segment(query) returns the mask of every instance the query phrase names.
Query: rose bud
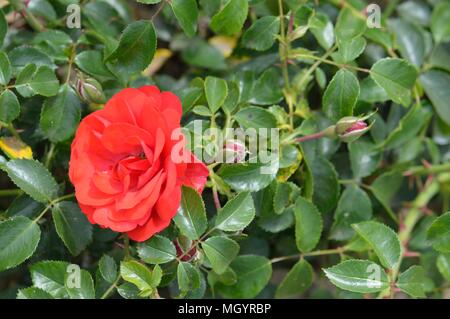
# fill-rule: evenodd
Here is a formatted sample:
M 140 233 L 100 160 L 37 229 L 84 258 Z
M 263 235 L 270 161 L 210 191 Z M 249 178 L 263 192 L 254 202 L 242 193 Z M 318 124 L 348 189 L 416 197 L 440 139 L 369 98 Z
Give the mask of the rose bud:
M 228 163 L 238 163 L 244 161 L 247 153 L 247 150 L 245 145 L 242 141 L 236 140 L 229 140 L 225 142 L 224 147 L 224 154 L 225 162 Z
M 193 259 L 195 256 L 197 252 L 197 249 L 195 245 L 191 246 L 190 248 L 184 249 L 182 247 L 177 238 L 173 242 L 175 246 L 176 250 L 177 256 L 182 261 L 187 262 Z
M 77 90 L 81 98 L 88 103 L 103 104 L 106 100 L 100 83 L 96 80 L 92 78 L 85 78 L 81 77 L 77 82 Z
M 351 142 L 355 140 L 361 136 L 369 130 L 371 126 L 369 126 L 363 121 L 358 121 L 355 123 L 350 127 L 342 133 L 338 135 L 340 139 L 344 142 Z

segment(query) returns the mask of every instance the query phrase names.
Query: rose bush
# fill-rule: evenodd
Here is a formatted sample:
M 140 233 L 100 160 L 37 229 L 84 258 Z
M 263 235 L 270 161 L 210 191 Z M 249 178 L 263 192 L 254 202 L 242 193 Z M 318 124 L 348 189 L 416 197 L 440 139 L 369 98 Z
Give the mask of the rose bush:
M 447 105 L 450 100 L 450 3 L 445 0 L 383 1 L 346 0 L 86 0 L 0 0 L 0 298 L 445 298 L 449 296 L 450 268 L 450 113 Z

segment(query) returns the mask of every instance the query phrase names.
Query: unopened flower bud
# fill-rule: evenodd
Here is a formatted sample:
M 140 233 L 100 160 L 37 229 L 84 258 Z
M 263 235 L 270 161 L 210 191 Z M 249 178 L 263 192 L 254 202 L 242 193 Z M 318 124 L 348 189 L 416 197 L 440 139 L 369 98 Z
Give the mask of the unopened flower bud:
M 370 126 L 369 126 L 363 121 L 358 121 L 349 128 L 343 133 L 339 134 L 339 138 L 344 142 L 351 142 L 357 139 L 364 134 L 369 130 L 370 130 Z
M 103 104 L 106 100 L 100 83 L 96 80 L 92 78 L 80 78 L 77 82 L 77 89 L 79 94 L 82 99 L 89 103 Z
M 247 153 L 247 150 L 245 145 L 246 144 L 241 141 L 237 140 L 229 140 L 225 142 L 224 147 L 224 154 L 226 163 L 238 163 L 244 161 Z

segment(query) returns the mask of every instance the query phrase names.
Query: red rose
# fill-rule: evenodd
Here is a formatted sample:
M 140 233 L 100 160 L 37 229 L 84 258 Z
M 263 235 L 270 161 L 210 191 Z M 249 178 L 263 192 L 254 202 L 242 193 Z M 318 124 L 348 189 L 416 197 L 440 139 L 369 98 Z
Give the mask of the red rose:
M 75 188 L 75 194 L 81 209 L 87 216 L 90 222 L 118 232 L 126 232 L 134 241 L 144 241 L 167 227 L 176 213 L 181 201 L 181 185 L 191 186 L 201 193 L 206 182 L 208 171 L 205 165 L 197 160 L 185 147 L 185 142 L 181 134 L 177 134 L 177 139 L 172 138 L 173 132 L 179 131 L 182 108 L 179 99 L 170 92 L 160 92 L 156 86 L 146 86 L 139 89 L 125 89 L 113 96 L 102 109 L 92 113 L 82 120 L 72 143 L 69 176 Z

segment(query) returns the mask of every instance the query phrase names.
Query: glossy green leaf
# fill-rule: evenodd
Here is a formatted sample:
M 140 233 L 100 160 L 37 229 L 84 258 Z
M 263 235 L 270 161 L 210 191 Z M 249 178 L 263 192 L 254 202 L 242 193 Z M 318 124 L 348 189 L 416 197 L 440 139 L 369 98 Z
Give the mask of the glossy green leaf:
M 8 29 L 8 25 L 2 9 L 0 9 L 0 47 L 2 47 L 4 39 L 6 35 Z
M 418 298 L 422 298 L 426 297 L 424 290 L 424 285 L 426 278 L 425 271 L 423 267 L 415 265 L 409 268 L 400 274 L 397 281 L 396 285 L 404 292 L 413 297 Z
M 342 289 L 359 293 L 373 293 L 382 291 L 390 287 L 386 272 L 377 264 L 367 260 L 357 260 L 351 259 L 329 268 L 324 269 L 325 274 L 333 284 Z
M 449 23 L 450 17 L 450 3 L 446 1 L 440 1 L 434 8 L 431 19 L 431 28 L 434 38 L 436 42 L 443 42 L 450 39 L 450 27 Z
M 147 263 L 154 264 L 161 264 L 169 262 L 176 258 L 176 249 L 174 245 L 168 238 L 161 236 L 156 235 L 151 238 L 145 242 L 139 244 L 137 250 L 140 258 Z
M 251 26 L 244 34 L 242 40 L 245 47 L 259 51 L 264 51 L 270 49 L 273 45 L 279 32 L 280 24 L 279 18 L 274 16 L 265 16 L 255 21 Z
M 177 270 L 178 286 L 180 290 L 185 292 L 196 289 L 200 286 L 200 274 L 198 270 L 194 266 L 189 263 L 185 262 L 179 262 Z
M 227 82 L 224 80 L 216 77 L 208 76 L 205 80 L 205 92 L 208 105 L 212 112 L 215 113 L 223 104 L 227 96 L 228 92 Z
M 335 30 L 338 41 L 342 41 L 349 40 L 353 39 L 363 34 L 365 30 L 366 26 L 366 22 L 364 19 L 360 19 L 349 7 L 344 7 L 340 12 L 337 21 Z
M 33 254 L 36 249 L 40 239 L 41 232 L 38 225 L 34 222 L 23 216 L 20 216 L 0 222 L 0 271 L 15 267 L 25 261 Z
M 212 30 L 216 33 L 227 35 L 231 36 L 239 32 L 242 28 L 245 21 L 247 17 L 248 11 L 248 0 L 228 0 L 221 10 L 216 14 L 212 18 L 210 26 Z
M 236 283 L 232 285 L 217 284 L 217 289 L 221 295 L 227 298 L 255 298 L 268 283 L 272 274 L 272 266 L 270 261 L 262 256 L 250 255 L 240 255 L 230 265 L 233 271 L 236 273 L 237 279 Z
M 341 196 L 335 212 L 333 225 L 331 231 L 331 238 L 337 240 L 348 240 L 355 234 L 351 226 L 353 224 L 369 220 L 372 216 L 372 205 L 369 197 L 360 187 L 353 185 L 349 185 L 344 191 Z
M 89 245 L 92 240 L 92 234 L 93 230 L 91 224 L 86 217 L 81 211 L 77 204 L 72 202 L 64 201 L 56 204 L 52 210 L 52 215 L 56 230 L 58 234 L 72 255 L 77 256 Z
M 402 181 L 402 177 L 400 173 L 394 172 L 387 172 L 377 177 L 370 187 L 370 189 L 375 197 L 383 206 L 390 215 L 391 216 L 395 216 L 395 215 L 390 207 L 390 203 L 392 199 L 401 187 Z
M 340 69 L 329 83 L 327 88 L 324 93 L 323 100 L 323 110 L 330 119 L 337 120 L 343 117 L 352 115 L 354 107 L 358 98 L 360 90 L 359 83 L 354 74 L 344 69 Z
M 40 126 L 46 137 L 50 139 L 53 142 L 60 142 L 69 139 L 75 132 L 81 116 L 81 103 L 75 91 L 69 85 L 63 85 L 56 96 L 46 100 L 41 111 Z
M 51 295 L 45 291 L 39 288 L 34 287 L 30 287 L 28 288 L 20 289 L 17 294 L 17 299 L 53 299 L 52 295 Z
M 450 75 L 444 72 L 436 70 L 430 70 L 420 76 L 420 81 L 423 86 L 425 91 L 427 95 L 431 101 L 437 113 L 442 120 L 446 123 L 450 125 L 450 110 L 448 106 L 448 102 L 450 98 Z
M 438 256 L 436 263 L 436 265 L 439 271 L 446 281 L 450 282 L 450 255 L 448 254 L 442 254 Z
M 286 298 L 296 296 L 304 292 L 309 289 L 312 283 L 314 274 L 312 266 L 304 258 L 296 263 L 293 267 L 287 274 L 279 285 L 276 291 L 275 298 Z
M 371 69 L 370 74 L 374 81 L 385 90 L 392 101 L 407 106 L 411 103 L 411 90 L 417 78 L 417 72 L 414 67 L 404 60 L 393 58 L 386 58 L 380 60 L 373 65 Z
M 317 13 L 309 18 L 309 23 L 310 29 L 320 45 L 325 49 L 330 49 L 333 45 L 335 41 L 335 33 L 333 23 L 329 20 L 328 16 L 322 13 Z
M 250 191 L 255 192 L 264 188 L 274 179 L 278 170 L 278 162 L 266 164 L 258 163 L 246 163 L 222 165 L 221 169 L 219 170 L 219 174 L 227 184 L 237 191 Z
M 112 64 L 117 74 L 123 73 L 128 74 L 134 74 L 144 70 L 149 65 L 153 58 L 156 48 L 156 34 L 152 22 L 142 20 L 131 23 L 127 26 L 120 37 L 118 47 L 107 57 L 107 61 Z
M 24 97 L 29 97 L 37 94 L 48 97 L 53 96 L 58 93 L 59 86 L 59 82 L 55 75 L 54 71 L 47 66 L 43 65 L 38 67 L 33 64 L 29 64 L 21 71 L 17 77 L 15 85 L 16 90 Z
M 181 27 L 187 36 L 191 37 L 196 34 L 197 29 L 198 9 L 196 0 L 171 0 L 170 4 L 174 14 L 178 21 Z
M 294 210 L 295 216 L 295 235 L 297 247 L 301 252 L 308 252 L 314 249 L 319 241 L 321 234 L 323 226 L 322 216 L 316 207 L 312 203 L 305 199 L 300 196 L 296 201 Z
M 381 154 L 377 148 L 376 150 L 376 145 L 368 141 L 359 139 L 359 140 L 353 142 L 348 144 L 349 151 L 350 157 L 350 161 L 353 174 L 354 178 L 360 178 L 368 176 L 373 173 L 378 166 L 381 160 Z
M 353 225 L 354 230 L 363 238 L 365 239 L 374 250 L 383 266 L 387 268 L 394 268 L 399 261 L 402 251 L 401 245 L 396 233 L 392 229 L 385 225 L 378 222 L 369 221 L 367 222 L 363 222 Z
M 106 255 L 103 255 L 99 262 L 99 265 L 98 265 L 100 273 L 104 280 L 111 284 L 117 279 L 118 273 L 117 265 L 114 259 L 110 256 L 105 254 Z
M 253 200 L 251 194 L 248 192 L 241 192 L 233 198 L 226 203 L 225 206 L 220 209 L 216 218 L 215 225 L 216 228 L 225 231 L 237 231 L 241 230 L 250 224 L 253 219 L 255 215 L 255 210 Z
M 55 180 L 46 168 L 40 163 L 34 160 L 16 159 L 8 162 L 5 166 L 5 170 L 10 178 L 17 186 L 34 199 L 39 202 L 46 203 L 52 200 L 57 195 L 58 186 Z
M 133 260 L 129 261 L 122 261 L 120 265 L 120 273 L 123 279 L 135 285 L 143 292 L 148 290 L 152 290 L 152 273 L 147 267 L 136 261 Z
M 200 195 L 193 188 L 183 187 L 182 192 L 182 198 L 180 206 L 177 214 L 173 219 L 175 223 L 182 233 L 184 235 L 190 239 L 193 240 L 199 239 L 202 234 L 206 231 L 207 226 L 207 222 L 205 208 L 203 201 Z
M 450 253 L 450 212 L 448 212 L 435 219 L 428 230 L 427 235 L 428 240 L 430 240 L 432 244 L 434 249 L 442 253 Z
M 11 90 L 7 89 L 0 94 L 0 121 L 4 122 L 5 123 L 9 123 L 11 122 L 19 116 L 20 110 L 20 105 L 18 100 L 16 96 Z
M 276 119 L 273 114 L 266 110 L 260 107 L 252 106 L 248 106 L 250 107 L 243 108 L 237 112 L 234 116 L 237 122 L 245 129 L 252 128 L 256 129 L 263 128 L 272 128 L 276 127 Z
M 70 278 L 71 274 L 66 275 L 65 284 L 65 288 L 71 299 L 95 299 L 95 295 L 94 284 L 92 277 L 88 271 L 82 269 L 79 274 L 79 278 L 74 279 L 72 283 Z
M 34 286 L 41 289 L 45 291 L 51 295 L 55 298 L 68 298 L 69 296 L 67 291 L 65 287 L 65 277 L 67 273 L 68 268 L 70 264 L 66 262 L 60 261 L 42 261 L 35 264 L 30 267 L 31 278 Z
M 313 182 L 314 191 L 313 198 L 313 202 L 319 209 L 323 213 L 327 213 L 331 211 L 336 205 L 338 201 L 340 188 L 338 181 L 338 177 L 336 172 L 333 166 L 329 161 L 322 157 L 317 157 L 312 164 Z
M 12 72 L 10 62 L 8 57 L 5 52 L 1 51 L 0 52 L 0 84 L 3 85 L 7 85 L 10 81 L 12 76 Z M 1 23 L 1 17 L 2 13 L 0 13 L 0 25 Z M 0 42 L 1 44 L 1 39 Z
M 202 243 L 202 247 L 204 251 L 206 256 L 211 264 L 213 270 L 219 275 L 225 272 L 229 265 L 234 259 L 237 255 L 239 251 L 239 245 L 234 241 L 224 236 L 215 236 L 208 239 Z

